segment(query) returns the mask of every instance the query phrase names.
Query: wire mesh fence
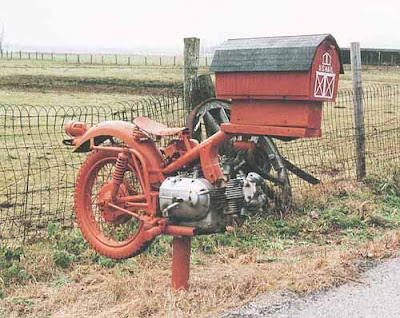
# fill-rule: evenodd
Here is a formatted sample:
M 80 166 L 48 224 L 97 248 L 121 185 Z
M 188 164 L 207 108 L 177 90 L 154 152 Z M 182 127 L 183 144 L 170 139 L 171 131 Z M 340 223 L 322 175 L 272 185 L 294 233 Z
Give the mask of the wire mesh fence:
M 150 98 L 137 102 L 129 102 L 103 106 L 67 107 L 54 107 L 0 104 L 0 133 L 2 140 L 0 144 L 0 240 L 23 240 L 27 242 L 41 237 L 50 221 L 60 223 L 61 227 L 68 228 L 74 226 L 73 193 L 76 174 L 86 155 L 71 153 L 71 149 L 61 143 L 65 137 L 63 125 L 70 120 L 83 121 L 91 125 L 107 120 L 119 120 L 130 121 L 139 116 L 147 116 L 168 125 L 183 125 L 187 114 L 180 96 L 165 95 Z M 323 138 L 301 139 L 288 142 L 277 141 L 279 149 L 285 157 L 300 167 L 310 172 L 325 182 L 353 178 L 356 174 L 355 162 L 353 100 L 354 96 L 352 90 L 340 90 L 336 103 L 324 103 Z M 400 107 L 399 86 L 393 85 L 366 86 L 364 93 L 367 173 L 378 173 L 387 165 L 400 162 Z M 292 175 L 292 184 L 295 189 L 306 184 L 298 178 Z
M 279 148 L 283 155 L 300 167 L 318 177 L 323 181 L 342 180 L 356 177 L 356 166 L 355 137 L 353 100 L 355 97 L 352 89 L 339 90 L 338 97 L 336 103 L 324 103 L 323 109 L 322 138 L 300 139 L 289 142 L 278 142 Z M 363 88 L 363 96 L 366 146 L 365 152 L 367 173 L 379 173 L 387 166 L 399 162 L 400 154 L 400 93 L 398 85 L 376 85 Z M 297 178 L 292 178 L 292 186 L 303 186 L 304 182 Z
M 64 228 L 73 226 L 73 191 L 76 173 L 86 155 L 71 153 L 71 149 L 63 145 L 62 141 L 65 137 L 63 125 L 71 120 L 83 121 L 91 125 L 107 120 L 120 120 L 129 121 L 138 116 L 147 116 L 168 124 L 183 124 L 185 116 L 183 109 L 183 103 L 180 97 L 167 95 L 149 98 L 139 102 L 128 103 L 120 103 L 108 106 L 62 107 L 40 107 L 25 105 L 0 105 L 0 133 L 2 140 L 0 144 L 0 239 L 20 239 L 27 241 L 38 238 L 46 227 L 49 221 L 58 222 Z
M 0 51 L 0 59 L 7 60 L 17 60 L 40 61 L 76 64 L 111 65 L 151 66 L 162 67 L 183 67 L 184 61 L 184 57 L 181 55 L 153 55 L 131 54 L 107 54 L 85 53 L 62 53 L 40 52 L 5 51 Z M 212 60 L 212 55 L 202 55 L 199 59 L 199 67 L 208 67 Z

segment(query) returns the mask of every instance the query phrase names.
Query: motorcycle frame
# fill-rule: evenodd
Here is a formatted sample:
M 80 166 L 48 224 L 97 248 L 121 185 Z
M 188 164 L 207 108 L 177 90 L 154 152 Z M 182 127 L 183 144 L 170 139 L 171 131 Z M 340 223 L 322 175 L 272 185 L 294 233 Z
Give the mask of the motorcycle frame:
M 145 156 L 139 151 L 129 147 L 107 146 L 95 145 L 94 138 L 90 138 L 90 149 L 93 151 L 102 151 L 113 152 L 117 156 L 121 153 L 128 155 L 131 164 L 137 172 L 137 176 L 143 190 L 143 194 L 115 198 L 116 202 L 106 204 L 110 207 L 144 221 L 148 226 L 147 234 L 149 240 L 163 233 L 175 236 L 195 236 L 195 229 L 191 227 L 169 225 L 166 219 L 157 217 L 157 211 L 158 191 L 152 190 L 152 185 L 149 176 L 150 169 L 147 164 Z M 223 143 L 234 136 L 220 131 L 201 143 L 194 146 L 189 141 L 189 135 L 184 133 L 179 134 L 180 139 L 184 141 L 186 152 L 176 160 L 165 166 L 151 172 L 159 176 L 162 180 L 188 165 L 199 159 L 203 172 L 204 176 L 210 183 L 218 185 L 222 181 L 223 175 L 218 158 L 218 153 L 220 148 Z M 144 216 L 134 212 L 138 210 L 144 211 L 148 214 Z M 117 193 L 119 189 L 119 185 L 114 184 L 114 192 Z M 124 208 L 117 205 L 122 203 L 124 204 Z

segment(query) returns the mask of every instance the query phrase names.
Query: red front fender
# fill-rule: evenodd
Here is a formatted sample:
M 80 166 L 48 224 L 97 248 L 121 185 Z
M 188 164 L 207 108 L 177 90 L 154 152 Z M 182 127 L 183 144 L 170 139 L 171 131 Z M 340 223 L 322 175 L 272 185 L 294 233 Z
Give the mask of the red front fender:
M 163 159 L 161 154 L 153 140 L 150 139 L 145 141 L 138 142 L 134 137 L 134 131 L 136 126 L 130 123 L 122 121 L 106 121 L 92 127 L 81 136 L 77 138 L 77 142 L 74 148 L 73 152 L 86 152 L 90 151 L 90 140 L 93 139 L 95 146 L 99 145 L 110 137 L 114 137 L 124 142 L 128 147 L 140 152 L 145 159 L 151 183 L 156 182 L 162 182 L 163 178 L 160 171 L 163 165 Z

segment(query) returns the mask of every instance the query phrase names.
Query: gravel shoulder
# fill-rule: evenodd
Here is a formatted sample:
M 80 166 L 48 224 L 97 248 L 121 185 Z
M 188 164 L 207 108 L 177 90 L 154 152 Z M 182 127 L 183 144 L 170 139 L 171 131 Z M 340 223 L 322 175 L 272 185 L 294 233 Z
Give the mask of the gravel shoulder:
M 381 263 L 363 273 L 358 280 L 328 291 L 310 295 L 305 297 L 299 297 L 294 293 L 283 291 L 260 296 L 252 302 L 241 308 L 223 315 L 224 318 L 256 318 L 263 317 L 280 318 L 297 317 L 301 318 L 306 317 L 322 317 L 326 318 L 349 317 L 353 318 L 360 317 L 366 318 L 373 317 L 400 317 L 400 258 L 396 258 Z

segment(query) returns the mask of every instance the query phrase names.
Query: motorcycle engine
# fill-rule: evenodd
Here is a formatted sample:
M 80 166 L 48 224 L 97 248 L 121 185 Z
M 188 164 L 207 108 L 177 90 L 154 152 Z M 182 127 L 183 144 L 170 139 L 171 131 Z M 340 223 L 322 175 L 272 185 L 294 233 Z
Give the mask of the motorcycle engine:
M 192 226 L 197 228 L 198 232 L 203 234 L 224 231 L 226 226 L 226 215 L 245 216 L 256 212 L 264 208 L 267 198 L 265 191 L 264 182 L 263 178 L 256 173 L 252 172 L 246 176 L 243 174 L 234 179 L 230 179 L 226 187 L 220 188 L 215 188 L 210 182 L 203 178 L 197 178 L 178 176 L 170 177 L 165 180 L 160 187 L 159 196 L 160 209 L 162 213 L 163 217 L 169 218 L 172 223 L 184 226 Z

